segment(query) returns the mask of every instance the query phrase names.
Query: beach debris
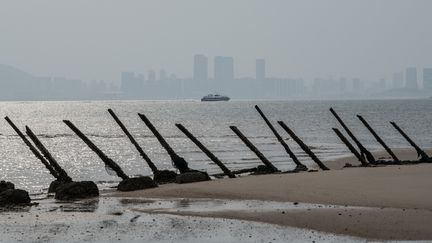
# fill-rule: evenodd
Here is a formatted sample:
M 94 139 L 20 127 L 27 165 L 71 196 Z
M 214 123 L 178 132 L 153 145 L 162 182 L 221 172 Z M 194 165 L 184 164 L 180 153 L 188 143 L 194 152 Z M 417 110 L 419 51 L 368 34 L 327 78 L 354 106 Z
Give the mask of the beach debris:
M 189 173 L 188 175 L 184 176 L 185 177 L 189 177 L 188 181 L 191 182 L 197 182 L 202 180 L 202 178 L 206 178 L 206 180 L 210 180 L 210 179 L 209 175 L 205 172 L 190 169 L 186 160 L 178 155 L 171 147 L 157 130 L 147 117 L 144 114 L 138 113 L 139 116 L 146 125 L 151 131 L 169 155 L 175 168 L 176 168 L 181 172 L 179 173 L 181 174 L 176 176 L 176 178 L 175 182 L 178 183 L 177 181 L 182 181 L 184 180 L 178 180 L 177 177 L 183 178 L 179 176 L 184 173 Z M 202 173 L 202 176 L 196 176 L 192 175 L 195 173 L 198 174 Z
M 231 178 L 235 178 L 236 177 L 220 160 L 199 141 L 196 137 L 192 134 L 181 124 L 175 124 L 192 142 L 196 145 L 217 165 L 218 165 L 225 174 L 226 175 Z
M 432 161 L 431 157 L 428 156 L 425 151 L 420 148 L 402 129 L 394 122 L 390 122 L 391 125 L 405 138 L 412 147 L 414 147 L 417 153 L 419 159 L 423 162 L 432 162 Z
M 39 149 L 50 164 L 57 172 L 60 178 L 60 181 L 67 182 L 71 182 L 72 180 L 66 172 L 58 163 L 56 160 L 42 143 L 27 125 L 26 127 L 26 132 L 27 134 L 36 146 Z
M 153 173 L 154 177 L 153 176 L 154 181 L 160 184 L 170 183 L 174 182 L 177 175 L 177 173 L 173 171 L 165 170 L 159 170 L 150 158 L 144 151 L 122 122 L 117 116 L 112 109 L 108 109 L 108 111 L 125 134 L 129 139 L 131 142 L 135 147 L 143 159 L 146 161 Z
M 58 173 L 51 165 L 43 156 L 38 150 L 24 135 L 20 130 L 12 121 L 9 117 L 6 116 L 5 119 L 8 123 L 19 136 L 29 148 L 33 154 L 37 157 L 48 170 L 52 176 L 58 180 L 62 179 L 61 178 Z
M 400 162 L 400 161 L 397 157 L 393 152 L 386 144 L 378 135 L 374 130 L 368 123 L 361 115 L 357 115 L 357 116 L 359 119 L 365 126 L 375 138 L 384 148 L 390 155 L 393 158 L 394 162 Z
M 329 168 L 322 163 L 319 159 L 310 149 L 307 145 L 303 143 L 303 142 L 287 125 L 282 121 L 278 121 L 278 122 L 280 125 L 293 139 L 302 149 L 306 154 L 308 154 L 311 159 L 323 170 L 329 170 Z
M 354 135 L 351 131 L 346 125 L 333 108 L 330 108 L 330 112 L 333 114 L 336 119 L 344 129 L 351 138 L 356 144 L 360 151 L 360 153 L 363 158 L 366 157 L 367 161 L 372 164 L 374 164 L 376 161 L 374 157 L 371 152 L 366 149 L 362 144 Z
M 85 198 L 94 197 L 99 195 L 99 191 L 97 185 L 91 181 L 87 181 L 73 182 L 72 179 L 66 172 L 58 163 L 48 150 L 42 143 L 28 126 L 26 126 L 26 133 L 48 161 L 50 164 L 57 172 L 60 177 L 59 179 L 51 182 L 47 193 L 51 193 L 55 192 L 55 198 L 60 200 L 79 199 Z
M 80 199 L 99 196 L 99 191 L 97 185 L 92 181 L 80 181 L 78 182 L 72 182 L 62 183 L 58 186 L 56 190 L 55 199 L 62 200 L 67 200 Z
M 274 173 L 279 171 L 263 154 L 259 151 L 257 147 L 252 144 L 246 136 L 244 136 L 236 126 L 230 126 L 230 128 L 245 144 L 249 149 L 257 155 L 257 156 L 263 163 L 267 168 L 266 172 L 267 171 L 271 173 Z
M 232 171 L 232 173 L 236 175 L 241 174 L 249 173 L 253 173 L 257 171 L 257 167 L 252 167 L 254 168 L 249 168 L 237 170 Z M 224 174 L 226 173 L 215 173 L 217 174 L 213 174 L 211 175 L 217 178 L 220 178 L 226 175 Z
M 20 130 L 12 121 L 9 117 L 5 117 L 5 119 L 14 130 L 29 148 L 34 155 L 41 161 L 48 170 L 53 177 L 57 179 L 53 181 L 49 184 L 48 193 L 53 193 L 55 192 L 57 187 L 62 183 L 69 181 L 67 174 L 64 177 L 64 173 L 62 174 L 57 171 L 57 170 L 40 152 L 24 135 Z
M 0 206 L 12 205 L 23 204 L 28 204 L 32 201 L 31 200 L 27 191 L 19 189 L 15 189 L 15 185 L 13 183 L 2 180 L 1 182 L 0 180 Z
M 0 192 L 2 192 L 6 190 L 13 189 L 15 189 L 15 185 L 13 183 L 2 180 L 1 182 L 0 180 Z
M 153 173 L 153 180 L 157 183 L 159 184 L 174 183 L 178 174 L 174 171 L 168 170 L 158 170 L 154 172 Z
M 181 173 L 185 173 L 190 171 L 192 170 L 188 167 L 188 163 L 185 160 L 185 159 L 179 156 L 171 147 L 150 121 L 144 114 L 138 113 L 138 115 L 154 135 L 165 150 L 166 150 L 170 157 L 175 168 L 177 168 L 180 172 Z
M 135 147 L 143 159 L 146 161 L 150 168 L 153 172 L 158 171 L 158 169 L 156 166 L 149 157 L 144 151 L 138 143 L 125 126 L 117 116 L 112 109 L 108 109 L 109 114 L 110 114 L 119 126 Z
M 148 176 L 142 176 L 140 177 L 131 178 L 123 180 L 118 184 L 117 189 L 120 191 L 132 191 L 158 187 L 156 183 L 153 179 Z
M 157 184 L 153 182 L 153 180 L 144 176 L 146 178 L 141 177 L 131 178 L 127 175 L 124 172 L 119 165 L 101 151 L 94 143 L 75 126 L 72 122 L 68 120 L 62 121 L 79 137 L 88 145 L 88 147 L 94 151 L 104 163 L 108 167 L 112 170 L 115 171 L 116 175 L 122 179 L 122 189 L 124 185 L 128 185 L 127 187 L 129 191 L 157 187 Z M 139 182 L 145 183 L 142 185 L 138 185 Z M 152 180 L 150 183 L 148 179 Z
M 265 165 L 259 165 L 255 168 L 257 169 L 250 174 L 253 175 L 259 175 L 270 174 L 274 173 L 274 171 Z
M 189 171 L 191 172 L 187 172 L 179 174 L 176 178 L 175 184 L 176 183 L 180 184 L 197 182 L 203 181 L 207 181 L 210 180 L 210 179 L 207 173 L 205 173 L 198 171 Z
M 83 140 L 90 149 L 94 151 L 105 164 L 105 165 L 109 167 L 114 171 L 116 172 L 117 176 L 124 180 L 130 178 L 124 172 L 119 165 L 101 151 L 93 142 L 76 127 L 71 121 L 67 120 L 63 120 L 63 121 L 77 136 Z
M 307 171 L 308 169 L 305 165 L 300 162 L 297 157 L 292 151 L 289 147 L 288 145 L 280 135 L 268 119 L 258 106 L 259 105 L 255 105 L 255 109 L 256 109 L 263 119 L 275 136 L 280 143 L 296 165 L 296 170 L 299 171 Z
M 356 149 L 353 146 L 341 132 L 336 128 L 332 128 L 333 130 L 341 140 L 355 156 L 360 162 L 361 162 L 362 166 L 368 166 L 368 163 L 366 162 L 364 157 L 360 155 Z

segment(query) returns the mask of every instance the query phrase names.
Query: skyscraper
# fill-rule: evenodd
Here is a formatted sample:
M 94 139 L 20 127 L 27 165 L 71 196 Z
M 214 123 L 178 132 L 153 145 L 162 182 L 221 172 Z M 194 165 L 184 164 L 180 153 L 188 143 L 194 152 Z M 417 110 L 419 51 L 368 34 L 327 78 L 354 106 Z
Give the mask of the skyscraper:
M 410 89 L 418 89 L 417 76 L 417 69 L 413 67 L 410 67 L 406 69 L 405 78 L 405 88 Z
M 148 72 L 148 80 L 151 81 L 155 81 L 156 79 L 156 72 L 154 70 L 150 69 Z
M 162 82 L 163 81 L 167 80 L 167 75 L 165 70 L 161 69 L 159 73 L 159 78 Z
M 404 84 L 403 86 L 403 72 L 395 72 L 397 73 L 393 73 L 392 80 L 392 88 L 398 89 L 403 88 Z
M 424 68 L 423 71 L 423 85 L 424 89 L 427 89 L 432 90 L 432 68 Z
M 265 60 L 263 59 L 257 59 L 256 62 L 256 79 L 259 80 L 265 80 L 265 75 L 266 77 L 265 70 Z
M 214 61 L 214 79 L 217 81 L 229 81 L 234 79 L 234 61 L 232 57 L 215 56 Z
M 206 56 L 199 54 L 198 54 L 194 56 L 194 70 L 193 79 L 197 81 L 204 81 L 208 79 L 208 59 Z

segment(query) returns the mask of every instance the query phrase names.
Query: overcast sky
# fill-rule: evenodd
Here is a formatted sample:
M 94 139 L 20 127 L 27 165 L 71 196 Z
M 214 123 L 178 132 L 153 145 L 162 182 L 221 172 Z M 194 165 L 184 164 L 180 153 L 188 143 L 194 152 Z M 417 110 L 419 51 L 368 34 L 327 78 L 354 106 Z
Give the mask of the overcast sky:
M 201 53 L 209 56 L 210 72 L 212 76 L 213 55 L 229 55 L 235 57 L 235 76 L 254 76 L 255 58 L 266 58 L 268 76 L 301 77 L 308 79 L 316 77 L 341 76 L 367 78 L 390 78 L 392 72 L 402 70 L 407 66 L 432 67 L 432 1 L 428 0 L 259 0 L 112 0 L 46 0 L 30 1 L 12 0 L 8 1 L 0 0 L 0 63 L 12 65 L 38 76 L 62 76 L 92 80 L 118 81 L 121 71 L 147 72 L 150 68 L 157 70 L 163 68 L 182 77 L 191 77 L 193 54 Z

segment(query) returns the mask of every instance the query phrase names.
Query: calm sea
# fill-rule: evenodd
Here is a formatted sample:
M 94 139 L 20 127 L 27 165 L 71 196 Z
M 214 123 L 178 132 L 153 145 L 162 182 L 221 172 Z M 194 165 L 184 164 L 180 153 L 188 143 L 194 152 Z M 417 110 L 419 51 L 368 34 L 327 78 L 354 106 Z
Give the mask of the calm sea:
M 75 180 L 118 181 L 118 178 L 108 175 L 101 160 L 61 121 L 68 118 L 130 175 L 150 175 L 152 172 L 106 110 L 112 108 L 145 150 L 156 165 L 161 169 L 172 168 L 170 158 L 149 130 L 137 115 L 138 112 L 146 115 L 174 149 L 189 162 L 191 168 L 205 170 L 212 173 L 221 171 L 206 156 L 175 127 L 174 123 L 181 123 L 224 162 L 231 169 L 249 168 L 260 164 L 259 160 L 228 127 L 235 124 L 279 169 L 289 169 L 295 167 L 253 106 L 258 104 L 285 139 L 288 135 L 278 126 L 277 121 L 282 119 L 323 160 L 350 154 L 330 128 L 340 126 L 329 111 L 330 106 L 334 108 L 346 123 L 365 145 L 372 150 L 379 150 L 380 146 L 358 120 L 355 115 L 362 114 L 390 146 L 396 148 L 409 146 L 399 134 L 390 126 L 389 121 L 394 121 L 421 146 L 425 148 L 432 147 L 432 100 L 379 100 L 357 101 L 237 101 L 208 103 L 196 101 L 135 101 L 19 102 L 0 102 L 0 116 L 9 116 L 22 130 L 27 125 L 35 132 L 57 160 L 71 176 Z M 0 178 L 14 182 L 18 187 L 26 189 L 33 193 L 38 193 L 46 189 L 53 178 L 23 143 L 7 123 L 3 120 L 0 127 Z M 286 140 L 302 161 L 308 165 L 313 164 L 292 140 Z

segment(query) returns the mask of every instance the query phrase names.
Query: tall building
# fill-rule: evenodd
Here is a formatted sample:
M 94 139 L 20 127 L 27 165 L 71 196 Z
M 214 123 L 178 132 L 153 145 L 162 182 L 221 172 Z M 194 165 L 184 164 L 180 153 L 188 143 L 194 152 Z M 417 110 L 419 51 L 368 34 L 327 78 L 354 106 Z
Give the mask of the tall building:
M 151 81 L 155 81 L 156 79 L 156 72 L 154 70 L 150 69 L 148 72 L 148 80 Z
M 234 78 L 234 61 L 232 57 L 215 56 L 214 61 L 214 79 L 217 81 L 226 81 L 233 80 Z
M 126 96 L 139 94 L 143 88 L 144 76 L 142 75 L 137 75 L 136 76 L 134 72 L 122 72 L 121 75 L 121 89 L 126 95 Z
M 403 88 L 404 84 L 403 79 L 403 72 L 395 72 L 397 73 L 393 73 L 392 80 L 392 88 L 397 89 Z
M 193 79 L 197 81 L 204 81 L 208 79 L 208 59 L 206 56 L 199 54 L 198 54 L 194 56 L 194 65 L 193 69 L 194 74 L 193 75 Z
M 386 81 L 385 79 L 380 79 L 379 84 L 379 88 L 383 90 L 387 88 Z
M 359 78 L 355 78 L 351 81 L 353 81 L 353 92 L 361 92 L 363 88 L 361 81 Z
M 256 62 L 256 79 L 259 80 L 265 80 L 266 75 L 265 70 L 265 60 L 263 59 L 257 59 Z
M 160 69 L 159 75 L 159 79 L 163 81 L 167 80 L 167 76 L 166 71 L 162 69 L 161 71 Z
M 405 88 L 410 89 L 418 89 L 417 76 L 417 69 L 413 67 L 410 67 L 406 69 L 405 78 Z
M 424 68 L 423 71 L 423 85 L 424 89 L 427 89 L 432 90 L 432 68 Z

